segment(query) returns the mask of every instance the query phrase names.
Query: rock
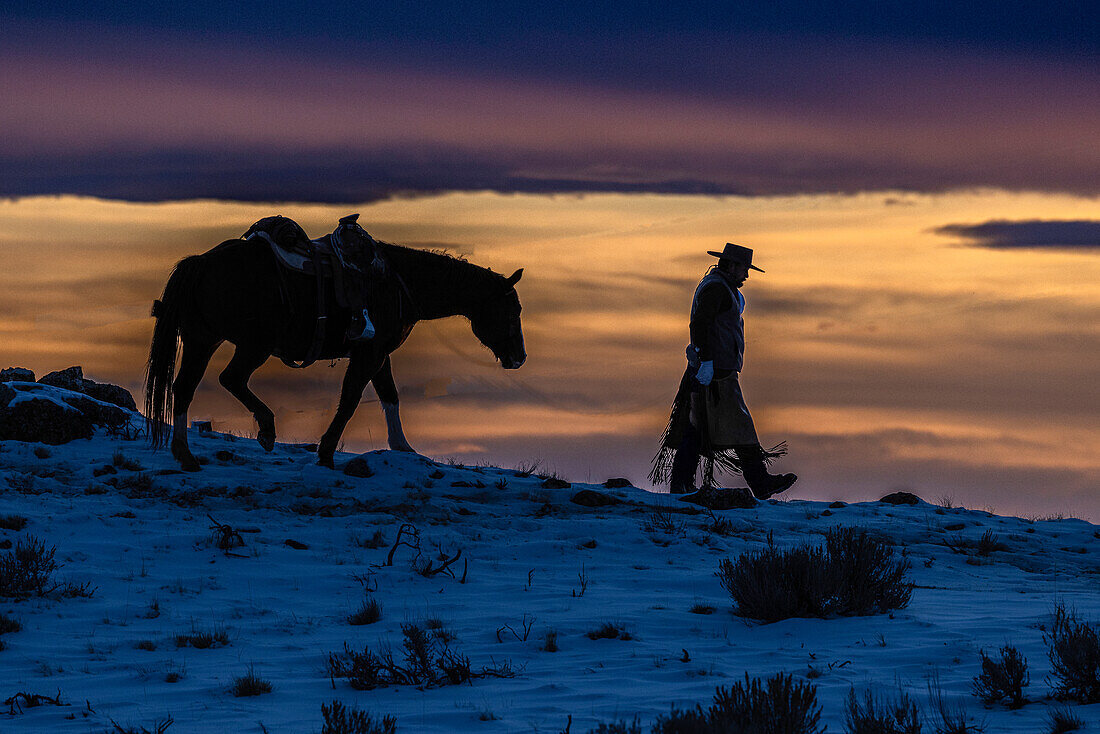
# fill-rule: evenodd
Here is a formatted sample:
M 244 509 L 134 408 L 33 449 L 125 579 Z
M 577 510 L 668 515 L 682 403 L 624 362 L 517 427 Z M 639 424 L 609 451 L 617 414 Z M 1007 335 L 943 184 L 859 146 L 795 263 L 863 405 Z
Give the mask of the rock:
M 839 509 L 847 506 L 845 502 L 839 501 L 833 501 L 828 507 L 831 509 Z
M 594 490 L 584 489 L 576 493 L 571 499 L 572 502 L 579 505 L 589 507 L 602 507 L 617 504 L 621 501 L 611 496 Z
M 359 478 L 367 478 L 373 476 L 374 474 L 367 461 L 362 456 L 357 456 L 348 461 L 344 467 L 342 472 L 346 475 Z
M 947 531 L 958 531 L 963 529 L 966 527 L 965 523 L 952 523 L 954 524 L 945 525 L 944 529 Z
M 748 488 L 726 488 L 704 487 L 695 492 L 679 496 L 680 501 L 696 504 L 714 510 L 741 509 L 751 509 L 757 505 L 757 501 Z
M 81 412 L 90 419 L 93 424 L 110 427 L 125 425 L 130 419 L 131 415 L 115 405 L 106 405 L 78 395 L 63 397 L 64 401 Z
M 603 483 L 604 488 L 615 489 L 631 487 L 634 485 L 626 478 L 611 478 Z
M 903 491 L 899 491 L 887 495 L 881 498 L 880 501 L 888 504 L 897 505 L 915 505 L 923 501 L 916 495 L 912 493 Z
M 93 423 L 89 416 L 75 408 L 66 408 L 50 400 L 36 398 L 22 401 L 0 409 L 0 440 L 14 440 L 58 445 L 77 439 L 91 438 L 94 430 Z
M 29 382 L 35 382 L 34 373 L 28 369 L 17 367 L 6 368 L 0 371 L 0 382 L 16 381 Z
M 96 383 L 90 380 L 85 380 L 85 393 L 93 398 L 116 405 L 129 410 L 136 411 L 137 407 L 132 394 L 126 389 L 117 385 L 106 383 Z
M 81 366 L 74 366 L 63 370 L 49 373 L 38 380 L 39 383 L 83 393 L 98 400 L 110 403 L 126 409 L 136 411 L 137 407 L 134 399 L 130 392 L 123 387 L 107 383 L 98 383 L 83 377 Z
M 550 477 L 541 482 L 541 487 L 547 489 L 566 489 L 571 487 L 571 483 L 565 481 L 554 477 Z
M 287 539 L 284 544 L 296 550 L 306 550 L 310 547 L 306 544 L 292 539 Z
M 78 366 L 74 366 L 63 370 L 50 372 L 38 380 L 39 383 L 62 388 L 76 392 L 84 392 L 82 367 Z
M 16 391 L 10 387 L 1 383 L 0 384 L 0 408 L 5 408 L 16 395 Z
M 93 470 L 93 476 L 97 478 L 106 475 L 112 475 L 117 474 L 117 469 L 112 465 L 107 464 Z

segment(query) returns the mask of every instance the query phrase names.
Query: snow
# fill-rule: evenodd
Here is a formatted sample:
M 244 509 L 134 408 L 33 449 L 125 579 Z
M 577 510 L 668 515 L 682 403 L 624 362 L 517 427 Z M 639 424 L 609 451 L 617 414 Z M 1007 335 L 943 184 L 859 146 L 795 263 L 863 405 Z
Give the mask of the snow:
M 0 538 L 16 541 L 31 534 L 57 547 L 60 579 L 95 586 L 92 598 L 0 600 L 0 612 L 22 622 L 22 631 L 4 635 L 0 661 L 0 702 L 18 692 L 59 695 L 65 705 L 30 708 L 2 717 L 4 732 L 103 732 L 120 726 L 149 728 L 171 716 L 170 732 L 319 732 L 322 704 L 334 700 L 397 719 L 400 732 L 561 732 L 571 714 L 573 734 L 638 713 L 644 728 L 673 705 L 708 704 L 716 686 L 783 671 L 805 680 L 811 669 L 828 731 L 843 732 L 843 703 L 851 687 L 889 692 L 901 685 L 927 709 L 929 676 L 936 672 L 949 700 L 962 705 L 991 732 L 1038 732 L 1046 729 L 1050 667 L 1042 631 L 1060 601 L 1094 622 L 1100 615 L 1098 527 L 1076 519 L 1034 521 L 936 505 L 897 506 L 868 502 L 838 507 L 792 498 L 719 514 L 734 523 L 733 535 L 706 532 L 707 514 L 673 514 L 673 533 L 645 529 L 657 508 L 689 509 L 666 495 L 576 483 L 569 489 L 544 489 L 540 478 L 501 468 L 454 466 L 407 453 L 364 453 L 375 476 L 359 479 L 319 467 L 314 453 L 281 443 L 268 455 L 252 439 L 191 431 L 192 450 L 207 463 L 198 474 L 179 474 L 168 452 L 102 435 L 34 453 L 42 445 L 0 441 L 0 470 L 10 486 L 0 496 L 0 517 L 17 513 L 30 521 L 22 531 L 0 530 Z M 826 528 L 862 526 L 891 539 L 912 563 L 911 578 L 917 585 L 910 605 L 889 615 L 834 619 L 793 619 L 766 625 L 737 618 L 715 575 L 719 560 L 761 547 L 770 531 L 779 546 L 821 541 Z M 402 623 L 441 620 L 475 669 L 508 661 L 518 675 L 424 690 L 406 686 L 357 691 L 326 671 L 329 652 L 400 647 Z M 1018 711 L 983 707 L 970 691 L 982 648 L 993 653 L 1010 642 L 1029 660 L 1031 703 Z M 410 568 L 415 552 L 399 546 L 389 567 L 385 560 L 403 522 L 417 527 L 426 559 L 462 551 L 454 576 L 423 577 Z M 944 541 L 976 540 L 989 529 L 1009 548 L 981 557 L 953 552 Z M 274 687 L 271 694 L 235 699 L 229 687 L 251 667 Z M 175 646 L 176 634 L 226 630 L 231 644 L 208 649 Z M 346 619 L 365 599 L 366 583 L 384 612 L 376 624 L 351 627 Z M 239 531 L 246 545 L 224 553 L 212 543 L 211 518 Z M 594 510 L 569 501 L 583 487 L 607 493 L 623 502 Z M 609 621 L 626 628 L 630 640 L 591 640 L 584 634 Z M 117 452 L 143 467 L 94 478 Z M 356 544 L 379 529 L 387 542 L 376 550 Z M 1100 720 L 1100 705 L 1074 708 L 1090 725 Z M 539 649 L 548 630 L 557 631 L 558 653 Z M 110 478 L 138 489 L 128 492 L 103 483 Z M 695 604 L 715 606 L 712 614 L 691 613 Z M 152 479 L 152 491 L 132 479 L 139 474 Z M 524 620 L 534 620 L 527 641 L 521 640 Z M 285 545 L 288 538 L 309 546 L 303 551 Z M 353 457 L 337 454 L 338 469 Z

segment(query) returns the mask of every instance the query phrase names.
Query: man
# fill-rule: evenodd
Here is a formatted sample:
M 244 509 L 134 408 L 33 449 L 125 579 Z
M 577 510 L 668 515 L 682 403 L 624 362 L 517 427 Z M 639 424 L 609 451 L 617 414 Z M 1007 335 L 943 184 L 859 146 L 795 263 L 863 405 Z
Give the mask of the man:
M 752 264 L 752 249 L 727 242 L 722 252 L 708 251 L 720 261 L 710 269 L 697 287 L 692 304 L 690 330 L 691 343 L 687 351 L 689 364 L 681 383 L 668 428 L 650 477 L 656 482 L 669 481 L 671 493 L 677 494 L 695 491 L 695 477 L 701 455 L 707 458 L 704 478 L 706 485 L 713 481 L 713 464 L 742 473 L 755 498 L 765 499 L 789 488 L 798 479 L 794 474 L 772 475 L 767 468 L 768 462 L 786 452 L 781 445 L 766 452 L 762 447 L 739 384 L 745 344 L 743 314 L 746 302 L 740 291 L 751 271 L 765 272 Z

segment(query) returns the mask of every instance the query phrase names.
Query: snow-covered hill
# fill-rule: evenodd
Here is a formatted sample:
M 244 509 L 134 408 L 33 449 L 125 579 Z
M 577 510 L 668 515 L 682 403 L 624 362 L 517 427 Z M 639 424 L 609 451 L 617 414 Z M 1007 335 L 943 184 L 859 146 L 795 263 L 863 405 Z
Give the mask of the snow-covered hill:
M 318 467 L 307 448 L 281 445 L 266 455 L 252 439 L 192 432 L 191 447 L 207 464 L 196 474 L 179 473 L 167 452 L 99 434 L 57 447 L 0 441 L 0 524 L 15 528 L 26 517 L 24 528 L 0 530 L 1 540 L 26 544 L 31 536 L 57 548 L 55 581 L 95 588 L 92 597 L 0 598 L 0 612 L 23 627 L 0 638 L 0 701 L 21 694 L 57 697 L 63 705 L 26 706 L 22 696 L 0 720 L 1 731 L 56 732 L 151 731 L 171 718 L 170 732 L 319 732 L 322 703 L 336 701 L 397 719 L 398 732 L 563 732 L 586 732 L 598 724 L 639 715 L 644 728 L 673 705 L 708 704 L 717 686 L 784 671 L 815 684 L 829 732 L 844 732 L 843 705 L 850 689 L 905 690 L 927 707 L 929 677 L 936 674 L 948 701 L 960 704 L 990 732 L 1047 732 L 1050 663 L 1042 636 L 1059 601 L 1093 621 L 1100 616 L 1100 528 L 1077 519 L 1034 521 L 926 504 L 900 506 L 871 502 L 841 506 L 789 499 L 718 513 L 730 525 L 718 534 L 708 512 L 638 488 L 546 482 L 536 471 L 442 464 L 417 455 L 377 452 L 362 455 L 373 476 L 355 477 Z M 916 588 L 909 606 L 890 615 L 760 624 L 736 617 L 715 573 L 720 561 L 763 546 L 770 531 L 779 546 L 820 542 L 828 527 L 867 527 L 910 560 Z M 446 629 L 452 650 L 468 657 L 473 670 L 488 668 L 515 676 L 478 678 L 470 684 L 437 687 L 389 686 L 361 692 L 331 673 L 329 653 L 392 649 L 399 658 L 403 623 Z M 985 707 L 970 693 L 981 650 L 994 651 L 1009 642 L 1019 648 L 1031 669 L 1030 703 L 1018 711 Z M 230 688 L 250 670 L 273 689 L 263 696 L 235 697 Z M 571 501 L 582 488 L 609 494 L 618 503 L 592 508 Z M 369 597 L 381 605 L 382 617 L 371 625 L 348 624 Z M 399 544 L 386 565 L 400 528 L 406 524 L 418 532 L 420 552 Z M 1006 547 L 982 556 L 975 545 L 988 530 Z M 586 634 L 611 623 L 621 632 L 617 639 L 592 639 Z M 1100 705 L 1074 709 L 1093 728 L 1100 722 Z M 435 567 L 462 552 L 443 574 L 417 573 L 430 560 Z M 353 457 L 337 455 L 338 470 Z

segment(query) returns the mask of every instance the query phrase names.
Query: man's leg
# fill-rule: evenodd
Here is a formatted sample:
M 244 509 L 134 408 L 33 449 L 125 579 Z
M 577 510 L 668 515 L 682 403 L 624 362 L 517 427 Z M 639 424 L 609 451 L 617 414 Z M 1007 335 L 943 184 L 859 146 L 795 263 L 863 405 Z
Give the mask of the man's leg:
M 681 442 L 674 455 L 670 479 L 670 494 L 681 494 L 694 492 L 696 488 L 694 482 L 701 451 L 701 443 L 699 433 L 695 426 L 688 422 L 685 428 Z
M 798 478 L 794 473 L 775 475 L 769 473 L 765 459 L 765 452 L 759 444 L 736 446 L 735 451 L 742 469 L 742 473 L 754 496 L 761 500 L 766 499 L 791 487 Z

